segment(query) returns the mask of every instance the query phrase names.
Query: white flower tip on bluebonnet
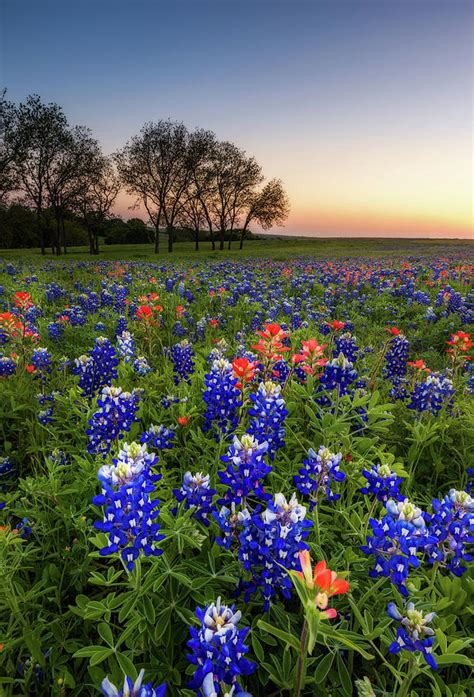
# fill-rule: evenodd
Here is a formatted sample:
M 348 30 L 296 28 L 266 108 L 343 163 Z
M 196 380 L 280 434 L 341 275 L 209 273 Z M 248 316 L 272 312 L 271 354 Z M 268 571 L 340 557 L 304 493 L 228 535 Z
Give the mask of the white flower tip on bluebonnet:
M 215 691 L 214 676 L 212 672 L 206 674 L 202 683 L 201 687 L 204 697 L 218 697 L 218 695 Z
M 106 676 L 101 683 L 101 688 L 105 696 L 106 697 L 119 697 L 119 692 L 115 685 L 114 686 Z

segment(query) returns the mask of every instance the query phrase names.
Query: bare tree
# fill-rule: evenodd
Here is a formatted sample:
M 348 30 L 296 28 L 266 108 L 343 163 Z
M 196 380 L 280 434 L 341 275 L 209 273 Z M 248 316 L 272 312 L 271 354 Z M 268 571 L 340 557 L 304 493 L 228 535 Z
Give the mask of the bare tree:
M 214 150 L 212 160 L 213 194 L 210 207 L 212 216 L 219 231 L 220 244 L 219 248 L 224 250 L 224 242 L 226 231 L 231 236 L 251 192 L 263 179 L 260 167 L 253 157 L 247 157 L 245 153 L 232 143 L 226 142 L 220 142 Z
M 189 207 L 192 206 L 191 216 L 192 224 L 195 224 L 197 217 L 204 216 L 205 220 L 202 224 L 207 224 L 211 241 L 212 249 L 215 250 L 214 225 L 212 210 L 212 204 L 217 192 L 217 185 L 214 166 L 214 158 L 218 145 L 216 137 L 212 131 L 198 129 L 190 134 L 188 146 L 188 154 L 187 165 L 190 175 L 189 189 L 187 193 L 187 203 L 185 207 L 189 213 Z
M 38 95 L 30 95 L 25 102 L 17 106 L 15 112 L 14 130 L 11 135 L 12 139 L 18 144 L 12 166 L 17 193 L 23 195 L 25 201 L 35 208 L 42 255 L 45 253 L 45 236 L 44 211 L 47 206 L 47 193 L 46 184 L 48 175 L 64 144 L 68 129 L 67 119 L 59 106 L 53 103 L 43 104 Z
M 0 94 L 0 205 L 6 204 L 8 194 L 15 189 L 15 181 L 13 164 L 18 152 L 18 140 L 14 137 L 15 133 L 15 124 L 16 112 L 14 104 L 6 99 L 6 88 Z
M 128 192 L 138 197 L 145 207 L 155 228 L 155 249 L 157 249 L 161 222 L 164 222 L 168 235 L 168 251 L 172 253 L 173 247 L 174 227 L 183 206 L 184 198 L 190 179 L 190 172 L 187 158 L 189 134 L 184 124 L 166 120 L 161 120 L 155 123 L 150 122 L 145 124 L 138 135 L 133 137 L 115 157 L 119 173 Z
M 90 254 L 99 254 L 99 235 L 103 229 L 105 222 L 110 216 L 112 207 L 121 188 L 121 184 L 111 160 L 100 153 L 96 153 L 91 163 L 90 171 L 84 173 L 84 185 L 76 199 L 76 208 L 82 218 L 87 229 L 89 238 Z
M 265 231 L 275 225 L 282 225 L 288 216 L 290 208 L 288 197 L 283 187 L 281 180 L 277 179 L 272 179 L 258 192 L 252 192 L 247 201 L 241 232 L 239 249 L 242 249 L 245 236 L 251 222 L 255 220 Z
M 100 155 L 100 149 L 97 141 L 93 138 L 89 129 L 80 126 L 67 130 L 63 135 L 60 146 L 46 173 L 45 179 L 49 205 L 54 214 L 56 227 L 53 245 L 56 255 L 61 254 L 61 247 L 66 254 L 66 247 L 64 217 L 67 209 L 73 209 L 88 187 L 88 183 L 93 175 L 97 160 Z

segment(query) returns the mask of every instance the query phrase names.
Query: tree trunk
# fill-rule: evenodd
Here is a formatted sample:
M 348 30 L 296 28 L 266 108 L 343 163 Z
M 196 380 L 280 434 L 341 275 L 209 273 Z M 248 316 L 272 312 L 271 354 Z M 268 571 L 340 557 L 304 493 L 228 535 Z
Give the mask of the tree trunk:
M 100 252 L 99 247 L 99 238 L 98 233 L 96 230 L 94 233 L 94 253 L 95 255 L 99 255 Z
M 64 254 L 67 254 L 66 240 L 65 229 L 64 217 L 62 213 L 61 214 L 61 234 Z
M 215 244 L 214 232 L 212 226 L 211 226 L 209 230 L 210 232 L 211 247 L 214 252 L 216 247 Z
M 245 236 L 247 230 L 245 226 L 244 227 L 241 231 L 239 247 L 240 250 L 242 250 Z
M 60 225 L 59 212 L 55 210 L 55 219 L 56 223 L 55 238 L 53 242 L 53 249 L 56 256 L 61 256 L 61 248 L 60 229 Z
M 159 220 L 158 220 L 156 225 L 155 226 L 155 231 L 154 250 L 155 254 L 159 253 L 160 244 L 159 235 Z
M 169 253 L 173 252 L 173 226 L 169 225 L 167 226 L 168 236 L 168 251 Z
M 41 253 L 43 256 L 46 253 L 45 248 L 44 229 L 42 224 L 41 215 L 41 207 L 38 206 L 36 210 L 37 223 L 39 238 Z
M 195 231 L 195 251 L 199 251 L 199 226 Z
M 220 238 L 219 250 L 224 250 L 224 239 L 225 231 L 221 229 L 219 232 Z

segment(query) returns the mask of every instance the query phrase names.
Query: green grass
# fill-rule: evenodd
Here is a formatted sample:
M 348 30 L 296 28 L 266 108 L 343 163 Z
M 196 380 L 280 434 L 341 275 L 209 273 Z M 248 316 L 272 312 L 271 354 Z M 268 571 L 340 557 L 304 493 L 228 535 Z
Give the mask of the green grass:
M 93 259 L 116 260 L 141 260 L 152 261 L 158 259 L 188 259 L 192 260 L 265 257 L 277 260 L 285 260 L 295 256 L 334 257 L 351 257 L 413 255 L 431 255 L 460 254 L 466 261 L 474 256 L 474 240 L 435 239 L 437 240 L 416 239 L 320 238 L 316 239 L 288 238 L 271 238 L 247 241 L 242 252 L 238 248 L 238 244 L 234 243 L 232 250 L 212 251 L 209 243 L 202 243 L 202 248 L 196 253 L 192 242 L 177 242 L 172 256 L 163 248 L 159 255 L 155 255 L 151 244 L 102 246 L 100 257 L 90 257 L 87 247 L 71 247 L 61 259 L 88 260 Z M 38 249 L 0 250 L 0 258 L 9 259 L 39 259 L 41 255 Z M 46 258 L 55 258 L 49 253 Z

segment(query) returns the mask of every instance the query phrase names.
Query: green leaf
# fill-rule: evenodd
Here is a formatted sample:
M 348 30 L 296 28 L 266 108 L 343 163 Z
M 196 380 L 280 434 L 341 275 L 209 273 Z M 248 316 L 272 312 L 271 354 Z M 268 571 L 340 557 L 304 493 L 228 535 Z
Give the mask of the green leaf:
M 338 674 L 341 681 L 341 685 L 343 693 L 348 697 L 352 697 L 352 687 L 351 678 L 349 672 L 345 663 L 342 659 L 339 653 L 337 655 L 337 662 Z
M 252 646 L 256 657 L 260 663 L 263 662 L 264 658 L 264 650 L 261 643 L 254 632 L 252 632 L 251 636 Z
M 436 663 L 441 666 L 455 664 L 464 665 L 473 668 L 474 666 L 474 661 L 466 656 L 462 654 L 444 654 L 440 656 L 435 656 Z
M 123 673 L 131 677 L 134 682 L 137 676 L 137 672 L 133 662 L 126 654 L 122 653 L 116 653 L 116 658 Z
M 335 654 L 331 652 L 323 657 L 318 663 L 316 669 L 314 673 L 314 682 L 322 687 L 330 670 L 334 659 Z
M 105 622 L 101 622 L 98 626 L 98 632 L 101 637 L 109 647 L 114 648 L 114 643 L 112 631 L 109 625 Z
M 258 620 L 257 625 L 261 630 L 278 638 L 287 644 L 293 647 L 296 651 L 300 652 L 300 644 L 298 639 L 292 635 L 262 620 Z

